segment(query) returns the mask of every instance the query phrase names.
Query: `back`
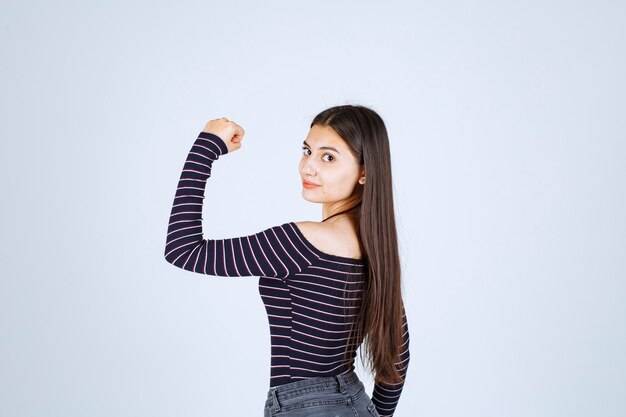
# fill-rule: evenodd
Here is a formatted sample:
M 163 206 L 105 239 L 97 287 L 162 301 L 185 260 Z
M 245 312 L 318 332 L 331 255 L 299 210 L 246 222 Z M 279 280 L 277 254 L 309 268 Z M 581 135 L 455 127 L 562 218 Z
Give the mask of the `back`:
M 271 370 L 270 387 L 317 376 L 333 376 L 354 370 L 355 347 L 345 359 L 344 354 L 353 323 L 357 315 L 367 274 L 367 265 L 362 261 L 335 255 L 324 254 L 310 243 L 294 223 L 290 222 L 280 226 L 276 235 L 280 236 L 282 245 L 291 246 L 311 263 L 307 266 L 283 278 L 259 277 L 259 291 L 267 312 L 271 336 Z

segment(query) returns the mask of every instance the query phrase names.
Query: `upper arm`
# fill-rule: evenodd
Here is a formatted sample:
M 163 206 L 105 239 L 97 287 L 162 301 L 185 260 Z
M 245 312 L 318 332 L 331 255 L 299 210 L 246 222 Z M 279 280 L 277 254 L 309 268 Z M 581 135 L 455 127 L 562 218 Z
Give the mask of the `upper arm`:
M 274 226 L 250 235 L 223 239 L 205 239 L 187 242 L 180 242 L 171 248 L 170 252 L 166 254 L 166 259 L 174 265 L 186 270 L 209 275 L 222 276 L 262 276 L 284 278 L 294 273 L 302 271 L 311 264 L 309 257 L 292 224 L 286 223 L 279 226 Z M 172 242 L 176 242 L 174 236 Z

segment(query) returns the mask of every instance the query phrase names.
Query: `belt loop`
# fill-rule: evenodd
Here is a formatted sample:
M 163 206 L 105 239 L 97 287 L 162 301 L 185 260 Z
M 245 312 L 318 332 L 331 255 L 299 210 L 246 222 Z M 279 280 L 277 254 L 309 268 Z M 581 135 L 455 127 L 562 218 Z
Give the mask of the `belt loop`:
M 347 392 L 345 386 L 345 385 L 341 377 L 341 375 L 336 375 L 335 378 L 336 379 L 339 386 L 339 392 L 343 393 L 344 394 Z
M 281 406 L 278 400 L 276 392 L 276 388 L 273 388 L 271 389 L 274 407 L 273 410 L 276 412 L 280 411 Z

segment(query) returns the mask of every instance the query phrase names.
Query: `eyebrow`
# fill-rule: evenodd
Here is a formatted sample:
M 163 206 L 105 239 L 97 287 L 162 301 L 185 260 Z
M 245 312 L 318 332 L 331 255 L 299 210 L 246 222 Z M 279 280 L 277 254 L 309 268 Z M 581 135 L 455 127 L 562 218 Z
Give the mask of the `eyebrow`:
M 331 150 L 339 154 L 341 153 L 336 149 L 337 148 L 326 146 L 320 146 L 319 149 L 322 149 Z M 312 147 L 304 140 L 303 143 L 305 145 L 310 148 Z

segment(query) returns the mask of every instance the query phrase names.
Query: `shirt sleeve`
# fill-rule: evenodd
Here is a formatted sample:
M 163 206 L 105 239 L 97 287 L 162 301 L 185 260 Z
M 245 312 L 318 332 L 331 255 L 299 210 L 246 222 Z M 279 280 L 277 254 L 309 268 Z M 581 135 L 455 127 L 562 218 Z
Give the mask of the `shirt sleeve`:
M 186 159 L 175 195 L 168 226 L 164 256 L 168 262 L 182 269 L 202 274 L 227 277 L 258 276 L 285 278 L 308 267 L 311 263 L 291 222 L 267 228 L 251 235 L 222 239 L 203 239 L 202 212 L 207 178 L 211 176 L 213 162 L 228 152 L 225 142 L 217 135 L 203 131 L 197 137 Z
M 372 400 L 377 410 L 381 417 L 392 417 L 399 401 L 404 384 L 404 382 L 395 384 L 375 383 L 372 396 Z M 406 376 L 410 359 L 409 342 L 409 334 L 408 325 L 406 317 L 406 313 L 403 306 L 402 310 L 403 314 L 403 343 L 400 349 L 400 356 L 399 361 L 395 364 L 398 371 L 404 380 Z

